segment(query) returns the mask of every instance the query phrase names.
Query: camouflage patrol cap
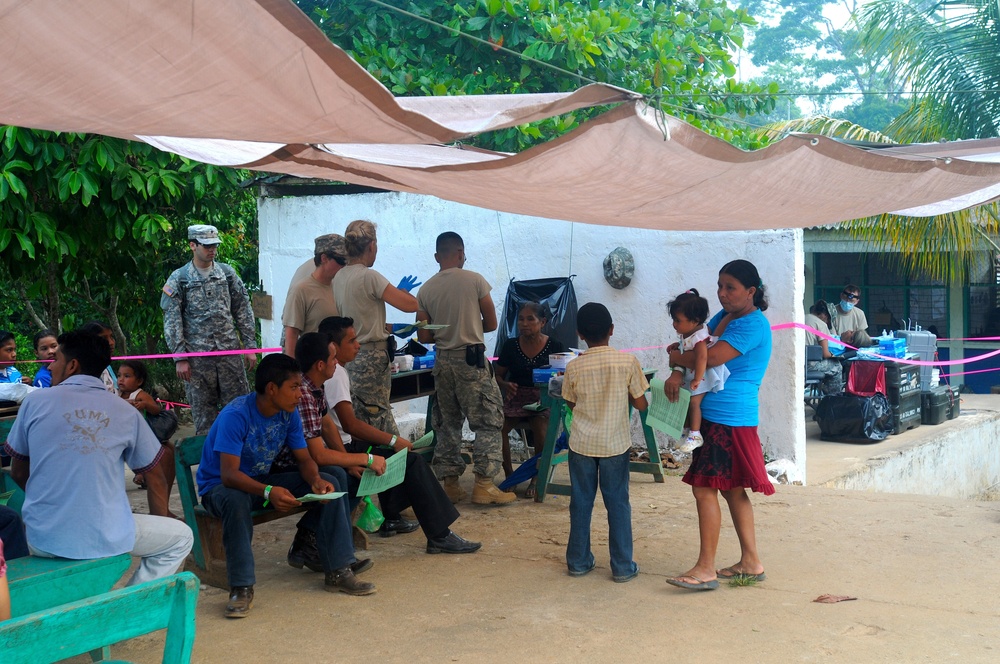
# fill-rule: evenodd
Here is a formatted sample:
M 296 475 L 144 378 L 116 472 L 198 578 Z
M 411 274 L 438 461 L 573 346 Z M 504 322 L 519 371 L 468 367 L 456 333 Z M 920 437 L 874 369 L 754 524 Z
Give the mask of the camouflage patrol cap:
M 346 258 L 345 240 L 341 235 L 335 234 L 328 234 L 315 238 L 315 246 L 314 255 L 318 256 L 322 254 L 332 254 L 339 258 Z
M 219 238 L 217 228 L 211 225 L 196 224 L 188 227 L 188 239 L 204 245 L 217 245 L 221 243 L 221 239 Z

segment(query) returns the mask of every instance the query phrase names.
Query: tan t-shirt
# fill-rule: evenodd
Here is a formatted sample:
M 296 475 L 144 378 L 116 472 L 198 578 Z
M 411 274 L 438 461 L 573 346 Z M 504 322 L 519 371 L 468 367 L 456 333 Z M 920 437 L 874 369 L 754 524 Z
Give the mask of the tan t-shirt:
M 301 333 L 317 332 L 321 321 L 330 316 L 339 315 L 334 298 L 332 287 L 321 283 L 310 275 L 304 279 L 293 284 L 289 291 L 285 304 L 282 316 L 282 325 L 300 330 Z
M 804 320 L 805 324 L 815 329 L 828 335 L 833 336 L 831 331 L 825 322 L 812 313 L 805 315 Z M 820 345 L 822 339 L 813 332 L 805 330 L 805 341 L 806 345 Z
M 341 268 L 333 279 L 333 292 L 340 316 L 354 318 L 354 327 L 360 343 L 365 343 L 385 340 L 388 336 L 385 330 L 386 310 L 382 296 L 389 284 L 388 280 L 378 272 L 359 263 Z
M 289 286 L 289 292 L 293 286 L 300 281 L 310 276 L 317 266 L 312 258 L 310 258 L 295 270 Z
M 446 328 L 434 331 L 434 340 L 437 348 L 444 350 L 460 349 L 472 344 L 481 344 L 484 340 L 482 317 L 479 301 L 490 293 L 491 287 L 482 275 L 475 272 L 458 268 L 450 268 L 439 272 L 422 285 L 417 296 L 420 311 L 426 312 L 433 324 L 449 325 Z

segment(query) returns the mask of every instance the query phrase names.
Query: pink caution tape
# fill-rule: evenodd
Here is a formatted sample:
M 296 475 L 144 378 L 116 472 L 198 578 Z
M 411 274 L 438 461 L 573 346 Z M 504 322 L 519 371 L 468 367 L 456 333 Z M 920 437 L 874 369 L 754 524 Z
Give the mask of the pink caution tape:
M 1000 349 L 983 354 L 960 359 L 931 361 L 914 360 L 885 356 L 873 353 L 871 357 L 883 360 L 893 361 L 898 363 L 919 366 L 950 366 L 973 363 L 1000 355 Z M 779 330 L 793 328 L 798 328 L 810 331 L 820 337 L 838 343 L 854 350 L 859 350 L 842 342 L 805 324 L 794 322 L 780 324 L 772 326 L 772 330 Z
M 143 355 L 115 356 L 111 357 L 111 361 L 137 360 L 180 359 L 194 357 L 224 356 L 283 352 L 283 348 L 277 347 L 276 348 L 256 349 L 246 349 L 184 353 L 159 354 Z M 17 360 L 16 363 L 49 363 L 54 360 Z

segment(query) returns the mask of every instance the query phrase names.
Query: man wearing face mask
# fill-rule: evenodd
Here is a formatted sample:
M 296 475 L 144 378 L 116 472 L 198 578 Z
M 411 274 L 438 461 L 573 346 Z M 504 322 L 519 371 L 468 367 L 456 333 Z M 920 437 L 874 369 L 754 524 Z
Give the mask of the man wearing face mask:
M 872 346 L 872 340 L 868 333 L 868 323 L 865 313 L 858 306 L 860 299 L 860 289 L 852 284 L 848 284 L 842 290 L 838 304 L 831 309 L 832 319 L 832 329 L 841 339 L 845 343 L 859 347 Z

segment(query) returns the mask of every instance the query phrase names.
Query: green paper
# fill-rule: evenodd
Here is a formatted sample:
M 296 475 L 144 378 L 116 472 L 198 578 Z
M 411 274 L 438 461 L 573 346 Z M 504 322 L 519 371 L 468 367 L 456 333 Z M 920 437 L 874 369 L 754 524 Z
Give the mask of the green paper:
M 652 397 L 650 406 L 646 414 L 646 424 L 650 427 L 664 433 L 677 440 L 681 439 L 682 433 L 688 410 L 691 394 L 688 389 L 680 388 L 678 401 L 672 404 L 667 398 L 664 392 L 664 380 L 654 378 L 650 382 Z
M 295 499 L 303 503 L 307 502 L 326 501 L 334 500 L 343 496 L 346 495 L 346 492 L 332 492 L 325 494 L 316 494 L 310 493 Z
M 13 495 L 16 490 L 12 490 L 4 493 L 0 493 L 0 505 L 5 506 L 9 503 L 8 502 Z
M 386 471 L 380 476 L 370 469 L 366 469 L 362 475 L 357 495 L 359 497 L 367 496 L 387 490 L 402 483 L 405 477 L 407 448 L 404 448 L 392 456 L 386 459 Z
M 431 431 L 426 433 L 417 440 L 412 442 L 412 446 L 414 450 L 430 447 L 434 443 L 435 439 L 434 432 Z
M 394 331 L 393 334 L 400 334 L 405 335 L 417 330 L 439 330 L 448 327 L 448 325 L 430 324 L 425 321 L 419 321 L 419 322 L 408 324 L 406 326 Z M 394 328 L 396 324 L 390 324 Z

